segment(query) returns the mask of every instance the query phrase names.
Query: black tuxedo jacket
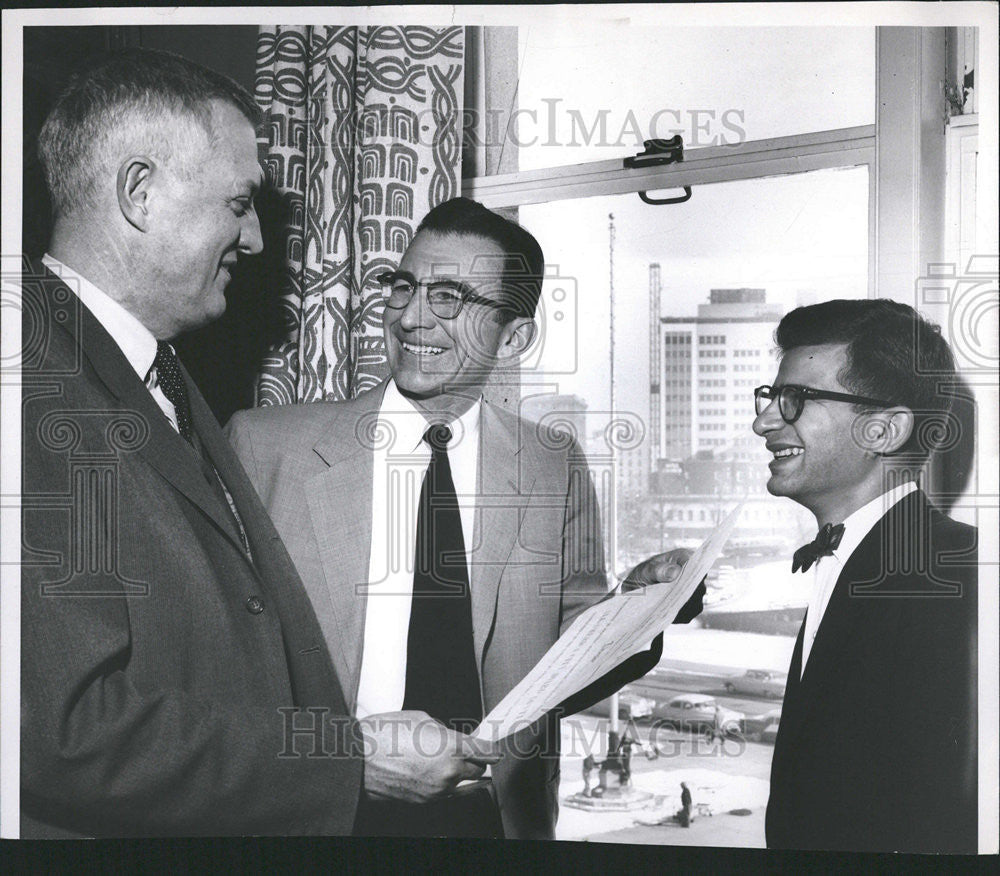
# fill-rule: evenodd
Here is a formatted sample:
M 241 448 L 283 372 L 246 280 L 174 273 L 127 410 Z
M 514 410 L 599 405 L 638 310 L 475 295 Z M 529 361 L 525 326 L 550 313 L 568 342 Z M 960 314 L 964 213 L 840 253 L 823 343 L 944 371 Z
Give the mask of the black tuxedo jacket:
M 345 743 L 357 727 L 345 718 L 346 708 L 317 619 L 284 546 L 199 391 L 185 374 L 199 452 L 175 432 L 108 333 L 61 281 L 39 265 L 26 265 L 23 280 L 23 510 L 21 668 L 21 836 L 350 833 L 362 774 L 360 752 Z M 245 528 L 253 558 L 248 558 L 213 468 L 228 488 Z M 316 712 L 293 714 L 295 707 L 315 707 Z
M 855 550 L 838 580 L 802 674 L 803 625 L 794 649 L 772 764 L 770 797 L 766 818 L 767 846 L 776 848 L 916 852 L 976 852 L 977 788 L 976 723 L 977 531 L 938 512 L 918 490 L 894 505 Z

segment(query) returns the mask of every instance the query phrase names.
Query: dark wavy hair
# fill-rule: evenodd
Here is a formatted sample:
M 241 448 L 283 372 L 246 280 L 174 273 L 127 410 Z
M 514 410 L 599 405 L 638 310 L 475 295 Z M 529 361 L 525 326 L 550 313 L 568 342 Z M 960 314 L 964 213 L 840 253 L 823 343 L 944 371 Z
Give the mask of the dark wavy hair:
M 846 344 L 846 364 L 836 376 L 840 383 L 852 393 L 895 403 L 913 410 L 915 421 L 911 437 L 897 452 L 926 459 L 939 443 L 947 428 L 952 399 L 947 390 L 956 385 L 956 367 L 953 355 L 938 326 L 926 320 L 912 307 L 889 299 L 832 300 L 792 310 L 782 318 L 775 332 L 775 341 L 782 354 L 799 347 L 828 344 Z
M 478 202 L 460 196 L 444 202 L 435 207 L 424 217 L 417 230 L 449 234 L 476 236 L 492 241 L 507 254 L 502 267 L 503 285 L 503 300 L 510 306 L 503 312 L 507 320 L 520 316 L 532 318 L 535 313 L 544 275 L 544 257 L 542 249 L 533 235 L 521 226 L 488 209 Z M 482 262 L 482 269 L 496 268 Z

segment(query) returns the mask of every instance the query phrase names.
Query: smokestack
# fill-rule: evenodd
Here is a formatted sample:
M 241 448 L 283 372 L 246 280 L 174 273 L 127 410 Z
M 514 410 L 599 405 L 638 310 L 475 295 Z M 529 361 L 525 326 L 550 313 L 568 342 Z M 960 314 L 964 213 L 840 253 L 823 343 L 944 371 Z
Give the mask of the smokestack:
M 661 397 L 660 390 L 662 374 L 662 337 L 660 321 L 661 294 L 660 263 L 649 263 L 649 360 L 650 394 L 649 431 L 648 439 L 650 480 L 654 480 L 658 460 L 661 455 Z

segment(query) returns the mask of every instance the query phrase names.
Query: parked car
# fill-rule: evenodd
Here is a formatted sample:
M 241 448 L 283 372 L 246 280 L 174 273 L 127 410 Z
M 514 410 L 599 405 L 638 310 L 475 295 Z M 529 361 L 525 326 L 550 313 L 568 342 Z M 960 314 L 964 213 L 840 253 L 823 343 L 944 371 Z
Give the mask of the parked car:
M 716 714 L 719 709 L 719 721 L 722 732 L 729 735 L 739 734 L 743 729 L 744 714 L 720 705 L 714 697 L 702 694 L 683 694 L 675 697 L 667 702 L 658 704 L 653 708 L 653 718 L 658 722 L 683 730 L 710 733 L 715 731 L 717 718 Z
M 787 674 L 775 671 L 751 669 L 740 675 L 734 676 L 725 682 L 725 689 L 731 693 L 743 693 L 774 698 L 783 698 L 787 681 Z
M 618 696 L 618 714 L 620 720 L 637 720 L 650 717 L 654 707 L 654 701 L 627 690 L 622 690 Z M 598 702 L 586 709 L 587 713 L 607 717 L 610 713 L 611 698 L 607 698 Z
M 744 734 L 747 739 L 773 744 L 781 716 L 781 708 L 771 710 L 760 715 L 746 716 L 744 723 Z

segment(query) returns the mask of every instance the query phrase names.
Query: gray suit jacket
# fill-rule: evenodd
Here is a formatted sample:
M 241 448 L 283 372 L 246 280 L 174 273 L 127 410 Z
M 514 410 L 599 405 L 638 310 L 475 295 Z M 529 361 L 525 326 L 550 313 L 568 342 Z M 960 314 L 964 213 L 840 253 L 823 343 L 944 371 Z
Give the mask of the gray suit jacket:
M 284 547 L 204 400 L 185 374 L 200 454 L 174 431 L 113 340 L 70 290 L 41 266 L 27 266 L 24 279 L 21 823 L 22 836 L 236 834 L 327 834 L 351 831 L 362 773 L 361 753 L 345 743 L 354 733 L 317 619 Z M 246 530 L 254 561 L 246 555 L 213 468 L 227 485 Z M 316 734 L 289 734 L 293 719 L 296 727 L 314 726 Z M 315 713 L 292 714 L 308 705 Z
M 563 433 L 544 429 L 483 403 L 481 417 L 478 487 L 473 542 L 469 551 L 474 641 L 485 709 L 489 711 L 530 670 L 575 616 L 607 594 L 599 511 L 586 463 L 577 443 Z M 372 433 L 386 384 L 351 401 L 265 408 L 236 414 L 226 431 L 284 540 L 313 601 L 351 710 L 355 707 L 362 655 L 372 515 L 372 441 L 383 438 Z M 559 754 L 558 713 L 552 713 L 507 740 L 505 757 L 492 771 L 507 838 L 552 838 L 558 808 Z M 649 670 L 659 657 L 658 649 L 638 656 L 575 699 L 572 708 L 581 708 Z

